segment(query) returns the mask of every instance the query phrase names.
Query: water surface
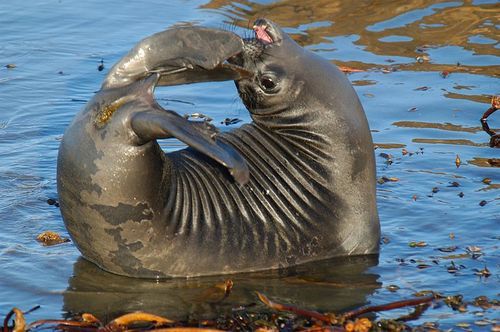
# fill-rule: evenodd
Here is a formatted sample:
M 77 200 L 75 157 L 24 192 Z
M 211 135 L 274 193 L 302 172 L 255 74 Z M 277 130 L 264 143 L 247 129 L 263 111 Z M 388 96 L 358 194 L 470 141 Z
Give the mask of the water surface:
M 488 147 L 489 138 L 480 128 L 479 118 L 489 106 L 490 96 L 500 93 L 499 20 L 500 12 L 497 1 L 340 1 L 322 0 L 310 1 L 159 1 L 151 0 L 138 2 L 108 1 L 43 0 L 32 2 L 0 1 L 0 252 L 0 318 L 15 305 L 25 310 L 39 303 L 42 307 L 27 319 L 66 317 L 81 311 L 94 313 L 104 319 L 135 310 L 146 310 L 178 319 L 189 317 L 210 317 L 258 300 L 253 291 L 261 291 L 277 301 L 293 303 L 311 309 L 338 311 L 366 304 L 378 304 L 410 297 L 417 291 L 432 290 L 448 295 L 462 294 L 468 302 L 481 294 L 498 300 L 500 256 L 498 247 L 500 238 L 500 150 Z M 199 24 L 232 29 L 240 33 L 261 15 L 276 20 L 302 45 L 339 65 L 364 71 L 348 74 L 365 108 L 376 146 L 378 176 L 396 179 L 378 185 L 378 203 L 384 239 L 379 259 L 363 258 L 332 260 L 290 270 L 233 276 L 234 292 L 221 304 L 213 304 L 210 288 L 226 278 L 220 277 L 159 281 L 129 279 L 108 274 L 83 260 L 72 243 L 43 248 L 34 238 L 43 231 L 52 230 L 67 236 L 58 208 L 47 204 L 47 198 L 57 198 L 55 173 L 58 145 L 64 130 L 74 115 L 97 90 L 108 69 L 141 38 L 177 24 Z M 231 82 L 190 85 L 160 89 L 155 93 L 162 104 L 182 114 L 200 112 L 207 114 L 217 123 L 226 118 L 250 119 Z M 417 323 L 436 321 L 443 329 L 465 321 L 477 330 L 476 320 L 498 317 L 498 310 L 469 306 L 468 312 L 459 314 L 446 307 L 429 310 Z M 489 121 L 492 128 L 500 128 L 500 114 L 494 114 Z M 476 276 L 475 272 L 486 267 L 493 273 L 488 278 Z M 171 142 L 162 144 L 166 150 L 178 149 L 181 145 Z M 380 317 L 395 317 L 408 311 L 382 313 Z M 461 268 L 455 274 L 447 271 L 452 262 Z M 441 252 L 438 248 L 457 246 L 454 253 Z M 467 254 L 471 246 L 481 247 L 478 255 Z M 411 241 L 426 241 L 425 247 L 411 247 Z M 385 288 L 396 284 L 400 289 L 394 293 Z M 105 68 L 101 73 L 97 69 L 102 58 Z M 458 154 L 461 162 L 458 168 L 455 163 Z M 8 64 L 15 64 L 15 69 L 4 68 Z M 220 125 L 224 131 L 235 127 Z

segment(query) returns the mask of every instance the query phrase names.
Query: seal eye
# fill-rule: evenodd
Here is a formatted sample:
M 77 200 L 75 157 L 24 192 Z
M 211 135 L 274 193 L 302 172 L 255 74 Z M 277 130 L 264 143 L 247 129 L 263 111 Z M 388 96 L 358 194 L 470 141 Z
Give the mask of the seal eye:
M 261 77 L 260 83 L 263 88 L 266 92 L 270 92 L 276 88 L 276 84 L 273 79 L 273 78 L 267 76 L 262 78 Z

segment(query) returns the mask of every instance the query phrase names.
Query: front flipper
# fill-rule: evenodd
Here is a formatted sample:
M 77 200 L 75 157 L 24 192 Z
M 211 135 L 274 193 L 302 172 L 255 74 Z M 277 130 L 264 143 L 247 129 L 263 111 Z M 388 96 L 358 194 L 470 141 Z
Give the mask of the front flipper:
M 138 113 L 133 116 L 131 122 L 132 129 L 140 138 L 146 142 L 154 139 L 169 138 L 175 137 L 189 146 L 211 158 L 227 168 L 232 176 L 239 184 L 243 185 L 247 183 L 249 179 L 249 172 L 247 164 L 244 158 L 232 147 L 217 139 L 217 133 L 213 127 L 207 123 L 192 122 L 172 111 L 165 110 L 157 106 L 147 111 Z

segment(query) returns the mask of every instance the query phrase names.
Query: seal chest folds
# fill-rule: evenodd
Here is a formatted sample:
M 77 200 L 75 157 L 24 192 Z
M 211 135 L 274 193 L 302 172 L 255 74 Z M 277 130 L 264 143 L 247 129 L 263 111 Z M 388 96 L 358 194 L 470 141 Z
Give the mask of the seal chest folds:
M 65 132 L 58 157 L 58 188 L 62 215 L 69 232 L 84 257 L 110 272 L 135 277 L 191 276 L 241 272 L 278 268 L 341 255 L 373 254 L 378 252 L 379 226 L 375 197 L 375 169 L 371 137 L 362 107 L 348 80 L 329 62 L 300 47 L 273 22 L 262 19 L 255 22 L 256 39 L 244 40 L 230 32 L 203 28 L 174 28 L 152 36 L 142 41 L 111 69 L 101 89 L 73 121 Z M 233 79 L 253 121 L 223 135 L 208 124 L 191 122 L 172 111 L 162 109 L 153 99 L 154 86 Z M 155 140 L 176 137 L 188 145 L 187 149 L 165 154 Z

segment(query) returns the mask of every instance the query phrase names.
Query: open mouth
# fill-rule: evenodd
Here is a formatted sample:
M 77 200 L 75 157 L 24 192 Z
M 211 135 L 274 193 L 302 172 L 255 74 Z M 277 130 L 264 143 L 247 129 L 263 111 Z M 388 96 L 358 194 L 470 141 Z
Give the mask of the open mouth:
M 272 44 L 273 40 L 267 30 L 268 26 L 265 24 L 255 24 L 253 27 L 254 33 L 255 31 L 255 36 L 257 40 L 266 45 L 268 44 Z

